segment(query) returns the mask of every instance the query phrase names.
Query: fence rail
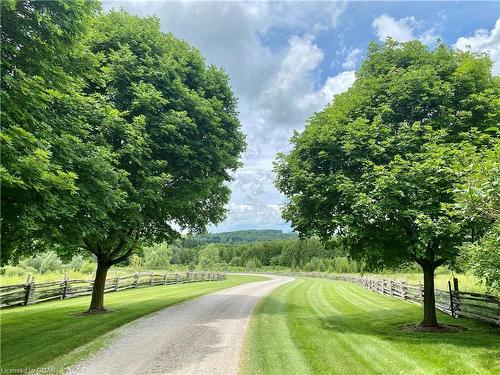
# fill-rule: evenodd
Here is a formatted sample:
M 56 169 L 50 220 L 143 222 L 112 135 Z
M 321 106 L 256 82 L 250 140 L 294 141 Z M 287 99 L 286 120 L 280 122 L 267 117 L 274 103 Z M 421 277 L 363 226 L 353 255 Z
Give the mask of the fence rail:
M 94 280 L 73 279 L 69 279 L 40 283 L 35 283 L 34 277 L 29 276 L 26 282 L 22 284 L 0 286 L 0 308 L 12 306 L 24 306 L 51 300 L 71 298 L 91 294 L 93 287 Z M 197 272 L 165 273 L 161 274 L 150 272 L 143 272 L 125 276 L 116 276 L 108 277 L 105 284 L 105 293 L 118 291 L 133 288 L 161 285 L 167 285 L 206 281 L 214 281 L 226 279 L 226 274 L 221 272 Z
M 458 278 L 453 278 L 453 288 L 451 282 L 448 282 L 448 291 L 435 289 L 436 308 L 441 311 L 456 318 L 465 317 L 485 322 L 496 325 L 500 325 L 500 299 L 494 296 L 476 293 L 459 291 Z M 350 276 L 346 275 L 338 275 L 316 272 L 300 272 L 298 273 L 286 273 L 291 276 L 324 278 L 334 280 L 346 281 L 358 284 L 368 289 L 378 293 L 416 303 L 423 304 L 424 294 L 424 289 L 422 285 L 413 285 L 406 282 L 397 280 Z

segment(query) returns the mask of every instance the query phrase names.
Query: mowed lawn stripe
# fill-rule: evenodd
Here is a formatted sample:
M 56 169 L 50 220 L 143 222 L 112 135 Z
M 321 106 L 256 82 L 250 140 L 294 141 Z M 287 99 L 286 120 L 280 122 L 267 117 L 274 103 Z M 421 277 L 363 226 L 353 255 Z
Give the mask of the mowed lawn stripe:
M 332 326 L 326 319 L 330 316 L 340 316 L 344 313 L 328 302 L 329 296 L 324 287 L 326 283 L 316 284 L 307 283 L 308 291 L 308 305 L 315 313 L 317 317 L 315 324 L 306 325 L 297 337 L 297 340 L 309 342 L 311 356 L 310 360 L 313 368 L 322 373 L 328 368 L 334 366 L 339 369 L 346 369 L 353 370 L 350 358 L 357 353 L 355 346 L 355 341 L 352 335 L 343 335 L 336 332 L 336 326 Z M 333 352 L 323 350 L 320 346 L 326 339 L 309 341 L 307 337 L 313 335 L 325 336 L 325 325 L 330 335 L 325 339 L 335 338 L 337 350 Z M 357 370 L 362 370 L 369 366 L 369 360 L 361 357 L 356 361 L 355 366 Z
M 87 310 L 91 296 L 80 297 L 61 301 L 48 302 L 30 306 L 5 309 L 0 311 L 1 345 L 1 369 L 31 369 L 41 367 L 74 350 L 89 343 L 116 328 L 133 320 L 172 305 L 209 293 L 248 282 L 258 281 L 266 279 L 265 277 L 245 275 L 228 275 L 227 280 L 174 285 L 149 287 L 122 291 L 105 295 L 105 306 L 112 312 L 90 316 L 81 316 L 77 314 Z
M 359 357 L 356 363 L 361 371 L 369 371 L 373 373 L 383 372 L 385 368 L 391 364 L 386 361 L 373 361 L 373 358 L 377 356 L 379 351 L 396 351 L 394 347 L 390 343 L 378 340 L 371 336 L 362 335 L 354 333 L 350 334 L 345 333 L 353 330 L 348 321 L 343 320 L 342 329 L 336 332 L 336 326 L 332 326 L 331 311 L 335 306 L 333 302 L 343 300 L 345 295 L 337 293 L 337 288 L 332 288 L 329 282 L 322 282 L 319 288 L 314 288 L 315 284 L 311 284 L 310 290 L 319 290 L 323 294 L 318 298 L 308 300 L 310 305 L 320 305 L 321 307 L 321 312 L 320 316 L 323 324 L 327 324 L 329 329 L 326 334 L 332 332 L 335 336 L 337 341 L 342 342 L 344 346 L 350 349 L 340 353 L 336 352 L 337 356 L 328 356 L 333 366 L 343 362 L 346 372 L 352 367 L 352 360 L 353 356 Z M 338 310 L 335 314 L 338 318 L 352 313 L 352 308 L 346 311 L 344 307 L 353 307 L 353 306 L 346 303 L 337 303 L 335 304 L 344 308 L 342 312 Z M 355 303 L 354 308 L 356 309 L 360 308 L 365 311 L 370 311 L 369 306 L 374 306 L 373 302 L 366 305 Z M 398 361 L 405 361 L 405 367 L 412 366 L 412 362 L 405 358 L 398 357 Z M 345 293 L 351 296 L 346 301 L 353 299 L 358 302 L 360 298 L 354 293 Z M 347 289 L 343 289 L 344 294 Z M 339 319 L 334 320 L 338 323 Z M 317 301 L 322 301 L 318 304 Z
M 245 374 L 270 374 L 274 373 L 287 374 L 297 373 L 306 374 L 311 373 L 302 355 L 302 351 L 294 345 L 296 343 L 290 336 L 290 329 L 287 324 L 287 320 L 282 318 L 288 315 L 291 301 L 288 300 L 288 296 L 293 295 L 293 290 L 299 287 L 300 282 L 296 282 L 287 284 L 279 288 L 281 292 L 265 299 L 265 307 L 259 303 L 256 308 L 259 312 L 250 323 L 242 358 L 242 372 Z M 268 332 L 273 335 L 272 340 L 263 340 L 252 335 L 256 334 L 260 335 L 264 332 Z M 256 355 L 262 360 L 256 364 L 252 359 Z M 258 346 L 253 345 L 254 342 L 259 342 Z
M 288 368 L 287 374 L 490 374 L 500 373 L 500 329 L 465 319 L 457 320 L 443 314 L 438 315 L 440 322 L 464 326 L 467 330 L 460 333 L 404 333 L 400 326 L 420 322 L 422 315 L 421 306 L 378 294 L 351 283 L 308 278 L 297 280 L 291 284 L 278 288 L 256 308 L 246 345 L 247 356 L 242 365 L 243 372 L 249 374 L 282 374 L 281 368 Z M 289 347 L 296 348 L 288 357 L 283 355 L 276 356 L 276 352 Z M 275 340 L 284 324 L 288 329 L 287 336 L 281 335 L 279 342 Z M 296 362 L 307 363 L 299 371 L 288 365 Z M 277 306 L 276 301 L 286 301 L 288 306 Z M 293 342 L 284 344 L 284 338 Z
M 455 350 L 457 354 L 462 352 L 456 345 L 456 334 L 441 334 L 433 335 L 436 339 L 431 348 L 427 342 L 421 340 L 422 336 L 429 336 L 428 334 L 412 335 L 404 334 L 398 329 L 401 325 L 408 324 L 408 317 L 413 315 L 413 322 L 418 322 L 421 318 L 422 310 L 406 302 L 402 303 L 398 299 L 386 297 L 376 293 L 370 292 L 367 296 L 367 290 L 351 283 L 341 283 L 335 288 L 338 292 L 337 299 L 343 295 L 350 295 L 343 305 L 355 305 L 358 309 L 367 312 L 366 317 L 372 316 L 374 318 L 366 322 L 374 331 L 378 332 L 377 346 L 382 345 L 384 341 L 398 344 L 393 346 L 398 352 L 391 359 L 399 368 L 403 367 L 401 361 L 407 362 L 406 359 L 418 358 L 418 366 L 415 368 L 416 362 L 412 360 L 413 365 L 404 368 L 415 373 L 434 373 L 437 368 L 450 368 L 453 374 L 453 368 L 459 368 L 466 373 L 476 373 L 481 370 L 474 359 L 460 355 L 450 356 L 449 352 Z M 486 327 L 483 324 L 460 320 L 455 320 L 444 314 L 439 313 L 439 319 L 450 324 L 457 324 L 468 323 L 473 326 Z M 363 306 L 363 301 L 370 297 L 377 302 L 378 309 L 368 311 Z M 480 357 L 482 349 L 475 347 L 466 353 L 476 352 Z M 398 340 L 402 338 L 411 343 L 411 345 L 401 345 Z M 380 337 L 386 338 L 380 341 Z M 385 358 L 380 357 L 382 362 Z M 497 339 L 497 350 L 499 341 Z

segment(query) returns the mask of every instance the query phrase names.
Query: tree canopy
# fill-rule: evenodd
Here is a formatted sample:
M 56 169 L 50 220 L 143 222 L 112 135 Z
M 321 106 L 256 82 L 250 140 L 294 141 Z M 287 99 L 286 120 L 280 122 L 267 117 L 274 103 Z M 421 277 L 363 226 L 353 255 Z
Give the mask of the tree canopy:
M 98 12 L 98 3 L 91 1 L 4 1 L 1 5 L 1 78 L 2 84 L 1 97 L 2 109 L 0 116 L 2 127 L 0 134 L 1 152 L 2 258 L 3 263 L 12 256 L 18 257 L 21 253 L 39 248 L 47 240 L 52 240 L 62 232 L 62 226 L 75 212 L 74 197 L 78 190 L 77 181 L 82 178 L 75 171 L 75 164 L 87 168 L 95 163 L 94 142 L 86 137 L 92 127 L 107 115 L 107 108 L 96 104 L 96 99 L 82 93 L 83 77 L 92 71 L 92 56 L 86 53 L 82 43 L 92 17 Z M 98 171 L 98 166 L 94 165 L 91 169 Z
M 2 2 L 2 57 L 2 103 L 7 110 L 2 113 L 2 246 L 18 252 L 29 251 L 45 242 L 64 244 L 67 251 L 83 248 L 97 256 L 98 266 L 90 310 L 102 311 L 104 282 L 109 266 L 127 259 L 139 243 L 158 242 L 175 239 L 180 229 L 203 232 L 209 223 L 217 223 L 224 218 L 230 191 L 226 183 L 231 179 L 230 173 L 239 166 L 239 157 L 245 146 L 237 111 L 237 100 L 232 93 L 227 76 L 222 69 L 206 64 L 200 52 L 172 35 L 161 33 L 158 18 L 133 16 L 123 11 L 100 12 L 98 3 L 81 1 L 28 2 Z M 1 259 L 10 257 L 8 251 Z
M 292 137 L 293 150 L 287 155 L 280 155 L 275 167 L 278 188 L 291 199 L 284 210 L 284 217 L 292 222 L 293 228 L 303 235 L 317 235 L 326 240 L 339 236 L 345 239 L 352 256 L 362 258 L 373 267 L 399 265 L 406 262 L 417 262 L 423 269 L 427 297 L 424 324 L 435 325 L 433 273 L 437 266 L 453 262 L 458 253 L 458 246 L 473 235 L 470 224 L 457 217 L 451 208 L 454 203 L 454 189 L 463 176 L 461 166 L 470 153 L 491 146 L 494 136 L 485 131 L 498 124 L 500 117 L 500 78 L 491 76 L 491 60 L 487 56 L 453 50 L 441 44 L 432 51 L 417 41 L 399 43 L 389 39 L 383 44 L 371 43 L 367 56 L 356 76 L 356 81 L 348 91 L 337 96 L 332 104 L 309 120 L 305 130 Z

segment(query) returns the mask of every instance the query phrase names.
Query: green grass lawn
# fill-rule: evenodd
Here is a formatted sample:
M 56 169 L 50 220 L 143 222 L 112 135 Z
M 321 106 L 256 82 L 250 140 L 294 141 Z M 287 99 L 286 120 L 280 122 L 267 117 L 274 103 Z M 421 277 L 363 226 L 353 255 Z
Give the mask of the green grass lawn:
M 262 301 L 257 307 L 247 335 L 241 373 L 254 375 L 267 374 L 305 375 L 312 374 L 500 374 L 500 329 L 463 319 L 456 320 L 439 312 L 438 318 L 441 322 L 463 326 L 468 329 L 460 333 L 403 333 L 400 327 L 406 324 L 416 323 L 421 320 L 422 308 L 418 305 L 378 294 L 351 283 L 308 278 L 296 280 L 277 289 Z
M 77 316 L 87 309 L 90 301 L 90 296 L 81 297 L 60 301 L 50 302 L 24 307 L 9 308 L 0 311 L 1 347 L 1 370 L 16 368 L 61 367 L 71 364 L 83 356 L 105 344 L 104 334 L 122 325 L 140 317 L 174 304 L 212 292 L 244 283 L 266 279 L 266 277 L 242 275 L 228 275 L 227 280 L 141 288 L 105 294 L 105 306 L 113 312 L 91 316 Z M 71 351 L 85 345 L 85 350 Z M 68 359 L 64 356 L 71 352 Z

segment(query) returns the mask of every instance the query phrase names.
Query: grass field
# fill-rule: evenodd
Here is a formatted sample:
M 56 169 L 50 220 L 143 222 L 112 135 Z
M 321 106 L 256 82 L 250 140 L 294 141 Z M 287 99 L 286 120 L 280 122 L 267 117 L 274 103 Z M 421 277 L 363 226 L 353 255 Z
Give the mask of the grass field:
M 265 277 L 244 275 L 228 275 L 227 280 L 219 281 L 141 288 L 105 294 L 105 305 L 111 312 L 104 314 L 89 316 L 77 315 L 88 308 L 90 296 L 80 297 L 62 301 L 50 302 L 24 307 L 5 309 L 0 311 L 1 344 L 1 372 L 6 372 L 6 369 L 31 369 L 43 367 L 53 367 L 58 371 L 82 358 L 90 352 L 105 344 L 108 336 L 102 336 L 112 330 L 135 319 L 171 305 L 208 293 L 241 284 L 265 279 Z M 72 350 L 85 346 L 76 352 Z
M 369 291 L 355 284 L 318 279 L 299 279 L 277 289 L 257 306 L 247 335 L 241 373 L 254 375 L 269 374 L 305 375 L 314 374 L 500 374 L 500 329 L 463 319 L 456 320 L 439 312 L 438 318 L 441 322 L 467 327 L 466 331 L 459 333 L 403 333 L 400 327 L 406 324 L 416 323 L 421 320 L 422 310 L 420 306 Z
M 0 274 L 0 285 L 4 285 L 21 284 L 26 282 L 28 275 L 34 276 L 36 282 L 40 283 L 54 281 L 63 280 L 66 276 L 70 279 L 74 279 L 93 280 L 95 276 L 94 272 L 89 273 L 85 273 L 69 269 L 61 269 L 61 270 L 44 273 L 36 273 L 34 274 L 27 271 L 21 275 L 10 275 Z M 182 266 L 166 270 L 152 270 L 140 269 L 129 267 L 118 267 L 111 267 L 108 273 L 108 278 L 119 276 L 127 276 L 137 272 L 144 272 L 165 273 L 186 272 L 188 267 Z

